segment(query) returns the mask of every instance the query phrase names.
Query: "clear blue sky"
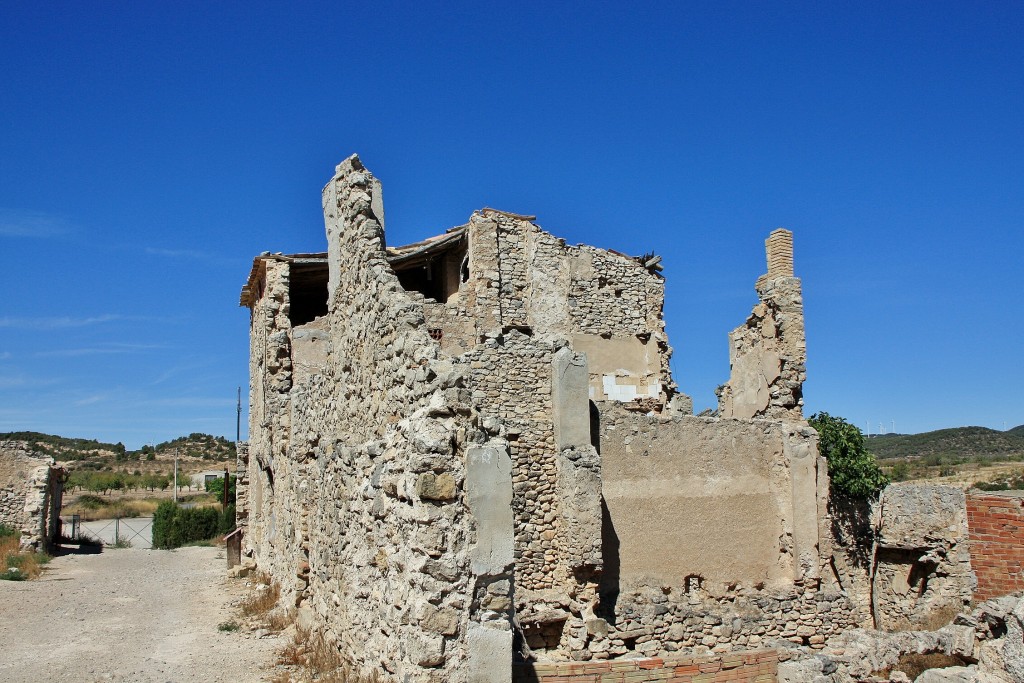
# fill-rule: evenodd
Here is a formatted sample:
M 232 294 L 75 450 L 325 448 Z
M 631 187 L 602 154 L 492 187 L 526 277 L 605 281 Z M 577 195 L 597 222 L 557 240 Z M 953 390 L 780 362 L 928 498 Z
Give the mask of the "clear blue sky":
M 669 329 L 676 379 L 700 409 L 712 405 L 714 388 L 728 377 L 727 332 L 743 322 L 756 301 L 752 283 L 764 271 L 763 238 L 777 226 L 795 231 L 797 273 L 804 282 L 808 345 L 807 407 L 906 432 L 972 424 L 1001 428 L 1024 423 L 1024 318 L 1020 304 L 1024 221 L 1024 5 L 1018 2 L 736 3 L 357 3 L 6 3 L 0 5 L 0 240 L 6 257 L 0 273 L 0 431 L 34 430 L 142 445 L 198 430 L 234 437 L 235 388 L 247 386 L 248 312 L 236 304 L 253 256 L 262 251 L 319 251 L 325 247 L 319 192 L 339 161 L 355 151 L 384 184 L 389 243 L 411 242 L 458 224 L 483 205 L 537 216 L 541 226 L 571 242 L 664 255 Z

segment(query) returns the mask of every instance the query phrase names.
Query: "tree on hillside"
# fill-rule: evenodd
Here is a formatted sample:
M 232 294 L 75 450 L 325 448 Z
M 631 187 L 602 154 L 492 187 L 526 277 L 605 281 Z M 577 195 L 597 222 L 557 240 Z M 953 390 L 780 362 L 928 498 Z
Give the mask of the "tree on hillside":
M 865 448 L 863 435 L 858 428 L 841 417 L 832 416 L 825 412 L 818 412 L 810 417 L 807 422 L 819 432 L 819 453 L 827 460 L 832 491 L 856 498 L 874 498 L 888 482 L 888 478 L 881 470 L 874 456 Z

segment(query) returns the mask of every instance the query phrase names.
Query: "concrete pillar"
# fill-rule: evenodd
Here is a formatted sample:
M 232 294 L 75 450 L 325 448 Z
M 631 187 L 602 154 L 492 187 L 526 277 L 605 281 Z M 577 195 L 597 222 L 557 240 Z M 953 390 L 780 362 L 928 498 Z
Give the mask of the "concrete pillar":
M 785 435 L 785 450 L 789 463 L 792 497 L 792 524 L 795 566 L 794 579 L 808 585 L 820 579 L 818 508 L 818 481 L 817 464 L 818 456 L 816 439 L 810 434 L 810 428 L 795 427 Z
M 487 586 L 486 590 L 501 586 L 509 598 L 511 593 L 511 576 L 514 560 L 514 532 L 512 508 L 512 461 L 507 449 L 489 445 L 481 447 L 472 447 L 467 450 L 465 489 L 470 513 L 476 523 L 476 542 L 470 549 L 471 568 L 478 586 Z M 482 605 L 468 625 L 466 640 L 468 652 L 468 683 L 511 683 L 513 634 L 508 606 L 503 613 Z
M 475 518 L 477 529 L 477 542 L 470 550 L 472 572 L 476 575 L 495 576 L 504 574 L 514 562 L 513 545 L 514 534 L 512 508 L 512 462 L 508 452 L 489 446 L 468 448 L 467 453 L 466 487 L 470 513 Z
M 553 418 L 556 447 L 559 452 L 569 448 L 581 449 L 591 447 L 589 395 L 589 372 L 586 354 L 573 352 L 570 348 L 564 347 L 553 355 L 552 394 Z

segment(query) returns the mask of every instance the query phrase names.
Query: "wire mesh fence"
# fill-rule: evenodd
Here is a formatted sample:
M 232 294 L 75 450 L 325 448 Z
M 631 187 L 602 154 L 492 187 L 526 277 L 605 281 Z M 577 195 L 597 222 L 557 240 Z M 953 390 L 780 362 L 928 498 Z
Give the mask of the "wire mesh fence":
M 148 549 L 152 547 L 152 517 L 120 518 L 87 521 L 81 520 L 76 515 L 62 518 L 65 535 L 74 540 L 85 538 L 101 542 L 107 546 L 128 546 L 136 548 Z

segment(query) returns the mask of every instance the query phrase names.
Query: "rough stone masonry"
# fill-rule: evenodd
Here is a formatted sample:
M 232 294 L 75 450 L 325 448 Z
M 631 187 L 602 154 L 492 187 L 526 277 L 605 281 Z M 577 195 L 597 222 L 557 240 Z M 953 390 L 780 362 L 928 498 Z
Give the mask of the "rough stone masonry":
M 42 551 L 51 548 L 60 533 L 60 513 L 63 492 L 64 470 L 57 467 L 50 456 L 33 451 L 27 442 L 20 441 L 0 441 L 0 524 L 21 531 L 20 545 L 21 549 Z
M 486 208 L 473 213 L 465 224 L 415 244 L 390 248 L 385 241 L 382 185 L 354 155 L 342 162 L 322 192 L 327 244 L 325 253 L 257 256 L 240 299 L 251 312 L 250 441 L 239 450 L 239 522 L 244 532 L 243 551 L 282 585 L 286 601 L 305 611 L 356 670 L 397 681 L 506 681 L 539 680 L 559 662 L 613 662 L 642 658 L 675 663 L 788 643 L 820 650 L 831 636 L 871 620 L 869 599 L 851 600 L 833 559 L 826 466 L 817 454 L 817 436 L 802 417 L 805 348 L 800 280 L 793 276 L 791 232 L 776 229 L 767 240 L 768 270 L 756 283 L 759 301 L 747 322 L 730 335 L 731 378 L 721 391 L 718 417 L 696 417 L 670 374 L 660 259 L 566 243 L 537 226 L 535 218 Z M 750 678 L 764 675 L 754 657 Z

